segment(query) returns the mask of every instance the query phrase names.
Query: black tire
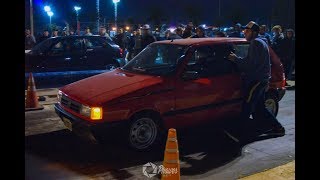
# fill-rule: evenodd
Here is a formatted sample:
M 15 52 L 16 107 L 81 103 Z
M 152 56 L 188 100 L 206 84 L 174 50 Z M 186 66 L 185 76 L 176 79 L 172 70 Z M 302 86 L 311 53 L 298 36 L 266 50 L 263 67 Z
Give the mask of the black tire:
M 153 113 L 143 113 L 133 118 L 129 125 L 127 136 L 128 140 L 128 144 L 130 148 L 136 151 L 148 151 L 160 146 L 163 142 L 164 138 L 164 132 L 162 127 L 160 124 L 160 118 L 156 115 Z
M 279 102 L 277 96 L 273 93 L 267 93 L 265 99 L 265 105 L 270 112 L 272 112 L 275 117 L 277 116 L 279 108 Z

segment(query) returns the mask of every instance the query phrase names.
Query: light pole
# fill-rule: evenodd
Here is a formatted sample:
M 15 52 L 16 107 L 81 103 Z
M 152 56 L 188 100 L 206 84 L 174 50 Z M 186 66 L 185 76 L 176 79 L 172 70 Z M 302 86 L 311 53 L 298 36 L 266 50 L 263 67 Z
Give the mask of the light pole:
M 77 6 L 74 6 L 75 12 L 76 10 L 76 15 L 77 29 L 77 34 L 80 35 L 80 24 L 78 16 L 79 15 L 78 11 L 81 10 L 81 7 Z
M 51 18 L 54 14 L 51 10 L 50 6 L 44 6 L 45 13 L 46 11 L 48 16 L 49 16 L 50 21 L 49 25 L 50 31 L 51 29 Z
M 100 23 L 99 25 L 100 17 L 100 6 L 99 5 L 100 1 L 98 0 L 96 0 L 96 4 L 97 14 L 97 31 L 99 34 Z
M 220 0 L 219 1 L 219 19 L 221 16 L 221 5 Z
M 113 0 L 114 6 L 115 10 L 114 8 L 115 16 L 115 28 L 117 29 L 117 3 L 121 2 L 119 1 L 121 0 Z M 117 30 L 116 32 L 117 35 Z
M 32 37 L 34 34 L 33 17 L 33 4 L 32 0 L 30 0 L 30 29 Z
M 47 13 L 50 19 L 50 30 L 51 28 L 51 17 L 55 14 L 51 11 L 47 12 Z

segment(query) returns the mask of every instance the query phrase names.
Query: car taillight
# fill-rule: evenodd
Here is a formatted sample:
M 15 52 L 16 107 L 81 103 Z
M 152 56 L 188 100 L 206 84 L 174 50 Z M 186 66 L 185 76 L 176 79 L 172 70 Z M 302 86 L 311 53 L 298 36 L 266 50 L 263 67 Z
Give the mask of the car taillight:
M 283 73 L 282 86 L 283 87 L 287 86 L 286 85 L 286 81 L 285 74 Z

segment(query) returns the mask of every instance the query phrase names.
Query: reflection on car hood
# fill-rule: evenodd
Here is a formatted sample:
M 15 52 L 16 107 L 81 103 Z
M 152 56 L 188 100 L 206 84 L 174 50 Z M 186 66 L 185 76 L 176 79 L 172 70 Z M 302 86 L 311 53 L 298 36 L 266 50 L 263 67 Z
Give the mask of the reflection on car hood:
M 75 100 L 87 104 L 89 100 L 91 105 L 98 105 L 121 96 L 148 86 L 156 84 L 162 82 L 162 79 L 159 77 L 147 75 L 136 74 L 126 73 L 120 69 L 116 69 L 116 70 L 104 73 L 87 78 L 70 84 L 63 87 L 61 89 L 65 94 L 69 96 Z

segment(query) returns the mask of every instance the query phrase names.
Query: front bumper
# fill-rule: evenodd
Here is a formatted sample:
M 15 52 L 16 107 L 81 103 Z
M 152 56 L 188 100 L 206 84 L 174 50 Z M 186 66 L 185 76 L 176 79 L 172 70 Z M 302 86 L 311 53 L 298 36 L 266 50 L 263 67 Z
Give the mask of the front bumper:
M 60 104 L 56 103 L 54 106 L 56 112 L 63 122 L 68 129 L 72 131 L 77 135 L 89 141 L 97 143 L 97 139 L 96 137 L 101 134 L 105 135 L 107 138 L 107 135 L 114 138 L 114 135 L 123 130 L 127 127 L 127 121 L 111 122 L 107 122 L 97 123 L 89 122 L 73 115 L 63 109 Z

